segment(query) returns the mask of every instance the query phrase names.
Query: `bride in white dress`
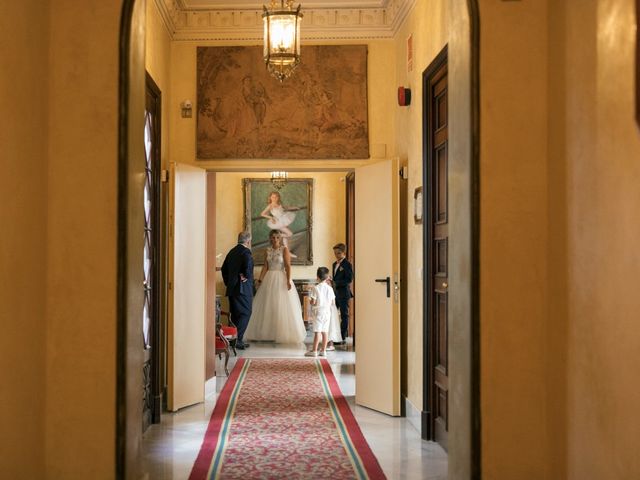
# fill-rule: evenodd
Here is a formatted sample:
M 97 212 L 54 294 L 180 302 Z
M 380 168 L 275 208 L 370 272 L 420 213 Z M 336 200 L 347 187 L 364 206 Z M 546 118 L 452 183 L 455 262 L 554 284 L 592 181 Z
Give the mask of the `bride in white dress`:
M 265 261 L 258 280 L 258 289 L 253 301 L 252 314 L 244 337 L 250 340 L 265 341 L 274 341 L 278 343 L 302 343 L 306 336 L 306 330 L 303 322 L 302 311 L 298 294 L 291 281 L 290 253 L 287 247 L 282 244 L 282 233 L 278 230 L 271 230 L 269 238 L 272 247 L 267 248 Z

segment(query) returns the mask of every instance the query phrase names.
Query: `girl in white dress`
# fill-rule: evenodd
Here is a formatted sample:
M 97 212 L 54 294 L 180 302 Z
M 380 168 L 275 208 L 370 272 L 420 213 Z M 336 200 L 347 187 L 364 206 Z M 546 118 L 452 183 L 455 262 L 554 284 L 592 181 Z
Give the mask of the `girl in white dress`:
M 282 204 L 280 192 L 274 191 L 268 195 L 268 203 L 264 210 L 260 214 L 263 218 L 267 219 L 267 226 L 273 230 L 279 230 L 282 234 L 282 244 L 286 247 L 288 247 L 288 239 L 293 236 L 293 232 L 289 229 L 289 225 L 295 220 L 295 211 L 300 209 L 296 207 L 285 208 Z M 291 253 L 292 259 L 297 257 Z
M 267 248 L 265 261 L 261 272 L 257 281 L 258 289 L 253 301 L 252 314 L 244 337 L 250 340 L 265 341 L 274 341 L 278 343 L 302 343 L 306 336 L 299 296 L 291 281 L 291 263 L 289 249 L 282 244 L 282 233 L 278 230 L 271 230 L 269 238 L 272 247 Z

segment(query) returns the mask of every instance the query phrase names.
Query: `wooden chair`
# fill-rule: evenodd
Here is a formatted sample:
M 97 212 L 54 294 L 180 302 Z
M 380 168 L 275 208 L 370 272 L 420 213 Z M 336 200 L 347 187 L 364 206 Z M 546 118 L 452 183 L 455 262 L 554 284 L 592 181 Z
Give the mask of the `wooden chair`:
M 238 330 L 234 323 L 232 322 L 230 313 L 223 311 L 219 311 L 220 321 L 224 315 L 227 319 L 227 325 L 223 325 L 221 320 L 219 324 L 221 326 L 223 334 L 228 341 L 233 352 L 235 357 L 237 355 L 236 346 Z
M 222 329 L 222 325 L 216 324 L 215 352 L 215 353 L 221 360 L 224 353 L 225 358 L 224 369 L 227 376 L 229 375 L 228 367 L 228 363 L 230 354 L 230 343 L 225 336 Z

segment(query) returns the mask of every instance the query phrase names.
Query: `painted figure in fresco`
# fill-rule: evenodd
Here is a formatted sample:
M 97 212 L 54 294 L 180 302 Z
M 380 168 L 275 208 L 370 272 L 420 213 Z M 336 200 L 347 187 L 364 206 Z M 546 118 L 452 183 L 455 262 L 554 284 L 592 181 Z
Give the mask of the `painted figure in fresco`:
M 294 235 L 288 226 L 294 221 L 296 216 L 295 211 L 301 210 L 297 207 L 287 207 L 283 206 L 280 193 L 276 191 L 269 192 L 267 205 L 260 215 L 267 220 L 267 226 L 272 230 L 279 230 L 282 234 L 282 241 L 284 246 L 288 248 L 289 239 Z M 291 252 L 292 259 L 298 257 Z
M 242 94 L 245 101 L 253 113 L 258 128 L 262 126 L 267 112 L 267 104 L 272 102 L 266 90 L 261 82 L 254 82 L 251 76 L 244 76 L 242 83 Z

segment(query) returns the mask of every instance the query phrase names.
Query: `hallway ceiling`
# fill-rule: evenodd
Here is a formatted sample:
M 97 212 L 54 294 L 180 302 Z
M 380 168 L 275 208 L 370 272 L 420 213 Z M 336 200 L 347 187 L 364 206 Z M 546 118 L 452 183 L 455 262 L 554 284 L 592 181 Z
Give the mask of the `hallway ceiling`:
M 262 5 L 269 5 L 269 0 L 262 2 L 252 0 L 154 0 L 162 16 L 164 22 L 173 40 L 230 41 L 262 41 Z M 302 26 L 302 38 L 310 40 L 392 38 L 417 0 L 301 0 L 300 2 L 304 16 Z
M 178 0 L 178 5 L 185 10 L 196 10 L 200 9 L 215 10 L 238 10 L 242 9 L 257 10 L 262 10 L 263 5 L 269 6 L 270 0 L 261 1 L 249 0 Z M 294 7 L 301 3 L 304 9 L 322 9 L 329 8 L 348 9 L 371 8 L 386 8 L 391 0 L 302 0 L 294 2 Z

